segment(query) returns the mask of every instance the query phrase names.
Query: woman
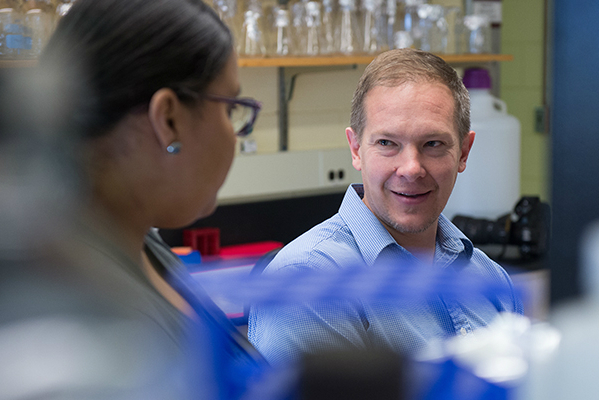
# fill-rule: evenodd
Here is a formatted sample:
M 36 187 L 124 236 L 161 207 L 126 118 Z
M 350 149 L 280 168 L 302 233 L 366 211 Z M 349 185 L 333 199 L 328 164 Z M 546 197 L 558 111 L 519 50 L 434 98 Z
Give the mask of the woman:
M 216 195 L 232 163 L 236 135 L 250 132 L 260 106 L 254 100 L 237 98 L 240 90 L 231 33 L 208 6 L 196 0 L 78 0 L 59 24 L 39 62 L 41 70 L 69 70 L 69 100 L 71 130 L 81 139 L 74 148 L 81 165 L 81 177 L 86 186 L 71 235 L 58 253 L 51 278 L 44 283 L 50 293 L 37 299 L 39 310 L 21 319 L 53 318 L 59 315 L 65 326 L 76 327 L 68 331 L 76 345 L 60 347 L 61 330 L 49 335 L 45 348 L 66 350 L 65 371 L 55 369 L 56 378 L 49 371 L 41 377 L 52 382 L 39 388 L 40 397 L 125 398 L 235 398 L 243 389 L 245 376 L 260 368 L 260 359 L 207 299 L 193 297 L 196 287 L 175 267 L 156 236 L 145 237 L 152 227 L 179 228 L 213 212 L 216 206 Z M 241 377 L 240 382 L 223 379 L 223 375 Z M 60 299 L 50 307 L 47 299 L 54 296 Z M 217 341 L 221 344 L 211 349 L 205 345 Z

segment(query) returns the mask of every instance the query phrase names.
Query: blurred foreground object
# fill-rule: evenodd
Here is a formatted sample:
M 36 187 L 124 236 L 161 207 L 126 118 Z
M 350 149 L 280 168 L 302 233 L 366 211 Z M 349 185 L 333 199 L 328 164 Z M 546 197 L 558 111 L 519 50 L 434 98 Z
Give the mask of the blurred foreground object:
M 517 395 L 519 399 L 523 392 L 522 387 L 529 377 L 530 371 L 538 361 L 553 353 L 560 343 L 561 336 L 558 330 L 546 323 L 531 324 L 530 320 L 524 316 L 508 313 L 502 313 L 487 327 L 479 329 L 472 338 L 456 337 L 439 344 L 438 349 L 429 348 L 429 354 L 422 354 L 420 358 L 435 362 L 451 359 L 460 367 L 470 372 L 476 377 L 505 389 L 506 393 L 510 393 L 510 397 Z
M 62 228 L 69 225 L 68 217 L 77 200 L 78 174 L 72 149 L 76 142 L 65 117 L 74 99 L 75 88 L 67 83 L 74 75 L 68 75 L 66 69 L 26 70 L 13 70 L 7 69 L 0 72 L 0 250 L 5 257 L 12 252 L 16 252 L 18 257 L 29 254 L 26 250 L 42 246 L 60 233 Z
M 445 340 L 431 341 L 424 350 L 412 355 L 398 354 L 387 347 L 360 349 L 348 344 L 337 349 L 321 349 L 290 363 L 277 364 L 278 376 L 268 376 L 262 383 L 261 391 L 250 390 L 247 399 L 281 399 L 296 393 L 302 399 L 338 398 L 399 399 L 458 399 L 462 400 L 511 399 L 528 376 L 528 364 L 532 355 L 543 354 L 556 344 L 556 330 L 533 327 L 528 319 L 518 314 L 502 314 L 486 328 L 479 328 L 464 336 L 450 336 Z M 379 264 L 374 268 L 350 268 L 334 271 L 279 275 L 256 275 L 245 278 L 214 280 L 213 284 L 237 298 L 255 303 L 270 304 L 295 304 L 307 302 L 335 303 L 342 300 L 374 304 L 390 303 L 408 308 L 441 298 L 445 301 L 473 304 L 487 296 L 500 296 L 506 293 L 506 287 L 491 279 L 461 273 L 459 266 L 439 271 L 421 268 L 400 268 L 395 264 Z
M 388 400 L 403 400 L 406 392 L 403 371 L 403 363 L 399 355 L 389 351 L 380 350 L 378 351 L 329 351 L 305 356 L 301 365 L 299 396 L 301 400 L 358 400 L 365 399 Z
M 584 289 L 584 296 L 580 299 L 564 303 L 555 309 L 551 316 L 550 321 L 562 334 L 560 346 L 551 355 L 540 360 L 533 366 L 530 391 L 525 398 L 535 400 L 554 400 L 568 398 L 583 400 L 589 399 L 596 399 L 599 392 L 599 382 L 596 377 L 599 364 L 599 346 L 597 339 L 599 332 L 599 223 L 595 221 L 589 225 L 582 237 L 581 252 L 581 284 Z
M 71 84 L 78 82 L 77 73 L 63 65 L 49 65 L 45 68 L 17 71 L 2 71 L 0 78 L 0 399 L 138 399 L 192 398 L 188 385 L 193 380 L 184 373 L 195 369 L 170 336 L 179 334 L 180 325 L 171 320 L 152 320 L 148 315 L 158 316 L 159 295 L 153 288 L 139 284 L 141 272 L 116 248 L 82 224 L 81 202 L 88 188 L 80 183 L 81 168 L 76 150 L 78 142 L 71 126 L 66 123 L 79 89 Z M 190 346 L 188 350 L 194 357 L 199 357 Z

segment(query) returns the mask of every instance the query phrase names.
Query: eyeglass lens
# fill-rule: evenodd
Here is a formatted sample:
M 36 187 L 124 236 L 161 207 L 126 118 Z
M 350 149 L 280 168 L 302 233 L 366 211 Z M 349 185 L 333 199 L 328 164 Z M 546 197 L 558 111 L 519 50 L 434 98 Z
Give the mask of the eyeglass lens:
M 231 121 L 233 125 L 234 131 L 238 134 L 242 134 L 245 132 L 242 132 L 252 120 L 253 113 L 253 109 L 247 105 L 236 104 L 231 107 L 230 116 Z

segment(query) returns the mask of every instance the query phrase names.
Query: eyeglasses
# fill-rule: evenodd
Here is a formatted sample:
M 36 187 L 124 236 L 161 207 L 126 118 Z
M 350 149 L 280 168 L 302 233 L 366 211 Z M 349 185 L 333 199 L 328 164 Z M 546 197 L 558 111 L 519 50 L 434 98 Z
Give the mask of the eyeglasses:
M 211 101 L 228 103 L 228 114 L 233 126 L 236 135 L 240 137 L 245 137 L 251 133 L 262 105 L 259 101 L 251 98 L 236 98 L 210 94 L 200 94 L 188 88 L 179 88 L 174 89 L 178 96 L 189 97 L 193 99 L 197 99 L 203 97 Z
M 229 117 L 233 125 L 236 135 L 240 137 L 244 137 L 250 134 L 252 131 L 262 104 L 256 100 L 251 98 L 233 98 L 219 95 L 205 94 L 204 97 L 209 100 L 214 101 L 227 103 L 229 105 L 228 110 Z

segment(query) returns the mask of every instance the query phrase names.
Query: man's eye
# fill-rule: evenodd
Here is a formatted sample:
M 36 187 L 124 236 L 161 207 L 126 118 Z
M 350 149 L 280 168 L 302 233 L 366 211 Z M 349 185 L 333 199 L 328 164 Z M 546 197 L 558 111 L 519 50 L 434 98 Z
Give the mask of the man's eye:
M 442 142 L 440 141 L 429 141 L 424 145 L 427 147 L 432 147 L 432 148 L 441 146 L 442 144 Z
M 380 139 L 382 140 L 378 140 L 377 143 L 382 146 L 387 146 L 391 145 L 391 142 L 390 141 L 385 139 Z

